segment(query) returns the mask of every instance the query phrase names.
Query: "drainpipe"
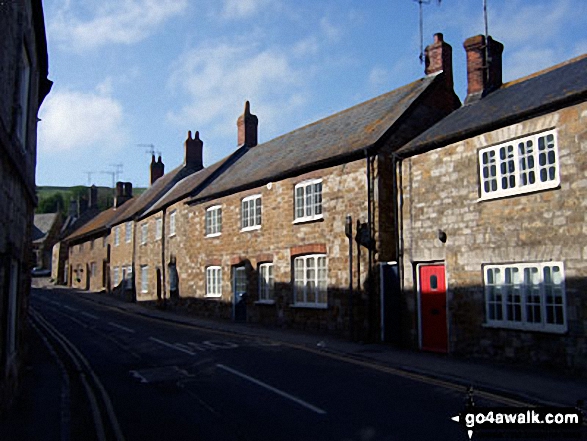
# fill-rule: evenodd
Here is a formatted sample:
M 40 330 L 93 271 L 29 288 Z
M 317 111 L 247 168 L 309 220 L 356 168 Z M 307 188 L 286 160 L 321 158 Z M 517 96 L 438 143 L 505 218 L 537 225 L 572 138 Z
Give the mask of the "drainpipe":
M 165 253 L 165 248 L 166 236 L 165 232 L 166 208 L 164 208 L 162 212 L 162 223 L 161 254 L 161 260 L 162 266 L 161 264 L 162 290 L 162 297 L 165 303 L 166 295 L 166 276 Z
M 353 251 L 352 244 L 353 240 L 352 233 L 352 219 L 351 215 L 347 215 L 345 223 L 345 234 L 349 241 L 349 294 L 348 298 L 349 318 L 349 332 L 351 340 L 353 340 L 353 274 Z
M 368 206 L 367 221 L 369 241 L 368 254 L 368 277 L 372 278 L 373 258 L 373 253 L 372 249 L 373 239 L 372 214 L 372 193 L 371 158 L 367 149 L 365 149 L 367 176 L 367 198 Z M 372 281 L 370 280 L 368 285 L 367 300 L 368 330 L 369 338 L 371 338 L 373 327 L 371 314 L 372 298 Z
M 403 189 L 402 158 L 396 154 L 392 153 L 392 174 L 393 181 L 392 194 L 395 238 L 396 258 L 398 265 L 398 276 L 400 284 L 400 291 L 399 295 L 403 296 L 404 290 L 404 275 L 403 260 L 404 256 L 403 229 Z

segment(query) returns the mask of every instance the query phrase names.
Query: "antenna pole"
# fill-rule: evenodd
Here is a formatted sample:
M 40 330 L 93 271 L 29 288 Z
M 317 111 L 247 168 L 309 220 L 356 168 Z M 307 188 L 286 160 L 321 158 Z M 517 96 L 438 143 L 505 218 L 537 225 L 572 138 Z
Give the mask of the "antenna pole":
M 419 19 L 420 41 L 420 53 L 419 57 L 421 65 L 424 61 L 424 57 L 423 38 L 423 1 L 419 0 Z
M 423 32 L 423 4 L 430 4 L 431 0 L 412 0 L 419 4 L 419 20 L 420 42 L 420 53 L 419 55 L 420 63 L 424 63 L 425 56 L 424 55 L 424 46 L 423 39 L 424 41 Z M 441 0 L 437 0 L 438 5 L 441 5 Z
M 484 23 L 485 29 L 485 77 L 487 84 L 489 81 L 489 66 L 490 62 L 489 55 L 489 42 L 488 27 L 487 4 L 487 0 L 483 0 Z

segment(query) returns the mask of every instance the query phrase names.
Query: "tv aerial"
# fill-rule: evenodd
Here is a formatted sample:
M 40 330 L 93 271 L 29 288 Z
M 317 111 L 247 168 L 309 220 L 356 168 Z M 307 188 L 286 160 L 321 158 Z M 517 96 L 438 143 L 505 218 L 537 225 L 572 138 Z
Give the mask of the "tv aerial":
M 423 31 L 423 5 L 428 5 L 434 0 L 412 0 L 419 4 L 419 21 L 420 43 L 420 53 L 419 55 L 420 63 L 424 63 L 424 45 L 423 40 L 424 42 Z M 440 6 L 442 0 L 435 0 L 438 5 Z

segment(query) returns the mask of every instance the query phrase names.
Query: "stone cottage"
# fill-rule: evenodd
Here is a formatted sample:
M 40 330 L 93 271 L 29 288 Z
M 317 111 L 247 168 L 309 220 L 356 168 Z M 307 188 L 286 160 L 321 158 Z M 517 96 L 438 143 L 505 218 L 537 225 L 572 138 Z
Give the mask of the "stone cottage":
M 490 37 L 478 36 L 464 41 L 467 58 L 468 94 L 464 105 L 394 153 L 399 193 L 399 272 L 403 292 L 401 326 L 403 343 L 425 350 L 477 356 L 585 370 L 587 366 L 587 228 L 587 55 L 521 79 L 502 85 L 502 45 Z
M 353 330 L 359 338 L 380 338 L 381 316 L 379 265 L 396 257 L 394 234 L 392 153 L 458 107 L 460 103 L 453 91 L 451 49 L 439 33 L 427 51 L 426 76 L 410 84 L 262 144 L 257 143 L 257 117 L 250 113 L 248 102 L 238 122 L 238 145 L 246 147 L 239 157 L 214 179 L 166 208 L 165 233 L 160 239 L 146 237 L 143 245 L 145 260 L 137 261 L 142 273 L 137 279 L 138 298 L 153 298 L 154 280 L 177 281 L 181 297 L 190 297 L 191 308 L 198 314 L 348 334 Z M 138 221 L 138 227 L 151 231 L 164 211 Z M 155 279 L 152 269 L 158 265 L 164 276 Z M 148 247 L 157 247 L 153 253 L 148 257 Z M 349 243 L 354 243 L 354 252 L 349 252 Z M 164 275 L 170 268 L 174 275 Z
M 67 284 L 72 287 L 81 289 L 98 291 L 111 289 L 110 267 L 111 245 L 121 238 L 111 235 L 111 225 L 118 217 L 123 215 L 125 211 L 129 209 L 133 201 L 132 186 L 130 182 L 117 182 L 116 187 L 116 195 L 114 201 L 114 207 L 101 212 L 82 226 L 74 231 L 62 241 L 68 252 L 68 258 L 66 264 L 68 274 Z
M 30 285 L 32 228 L 34 211 L 37 201 L 35 190 L 35 179 L 38 111 L 52 84 L 48 79 L 48 60 L 42 0 L 17 0 L 3 3 L 0 7 L 0 104 L 0 410 L 11 402 L 18 384 L 17 380 L 24 348 L 23 333 L 27 312 Z

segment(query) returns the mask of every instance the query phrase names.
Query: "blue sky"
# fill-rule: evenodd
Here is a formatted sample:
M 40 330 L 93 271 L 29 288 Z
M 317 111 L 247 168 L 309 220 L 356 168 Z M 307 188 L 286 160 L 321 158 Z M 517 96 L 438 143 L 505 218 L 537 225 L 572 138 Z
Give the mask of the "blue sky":
M 49 56 L 49 75 L 55 84 L 41 109 L 38 136 L 37 185 L 88 185 L 88 171 L 93 184 L 111 186 L 112 176 L 101 172 L 115 170 L 112 164 L 124 164 L 119 178 L 141 188 L 148 185 L 150 156 L 140 144 L 154 144 L 169 172 L 183 161 L 183 144 L 188 130 L 199 131 L 204 144 L 204 163 L 208 166 L 235 150 L 237 141 L 236 120 L 242 112 L 245 100 L 251 101 L 251 111 L 259 117 L 259 142 L 263 142 L 424 76 L 419 59 L 418 3 L 410 0 L 44 0 Z M 489 34 L 506 45 L 503 56 L 504 82 L 515 79 L 587 52 L 587 2 L 580 0 L 488 0 Z M 453 65 L 456 93 L 463 99 L 466 92 L 464 39 L 484 32 L 482 0 L 443 0 L 440 6 L 434 0 L 424 7 L 424 44 L 430 44 L 434 33 L 441 32 L 453 47 Z

